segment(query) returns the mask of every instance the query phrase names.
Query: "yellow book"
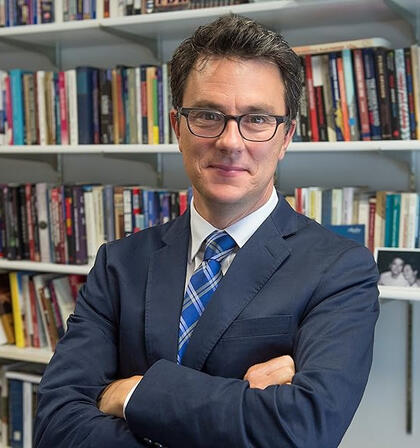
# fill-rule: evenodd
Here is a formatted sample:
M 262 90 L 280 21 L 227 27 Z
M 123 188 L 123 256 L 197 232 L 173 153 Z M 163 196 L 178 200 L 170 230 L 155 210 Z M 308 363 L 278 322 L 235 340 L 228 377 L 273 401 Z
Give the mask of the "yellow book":
M 22 315 L 22 311 L 23 307 L 22 300 L 21 288 L 19 274 L 16 272 L 10 272 L 9 277 L 11 296 L 12 306 L 12 310 L 14 325 L 15 336 L 16 346 L 21 348 L 25 348 L 25 340 L 24 327 Z
M 156 67 L 152 66 L 153 67 L 147 67 L 146 72 L 147 99 L 147 113 L 148 135 L 148 144 L 154 144 L 155 142 L 156 133 L 154 127 L 154 100 L 153 98 L 154 78 L 156 78 Z

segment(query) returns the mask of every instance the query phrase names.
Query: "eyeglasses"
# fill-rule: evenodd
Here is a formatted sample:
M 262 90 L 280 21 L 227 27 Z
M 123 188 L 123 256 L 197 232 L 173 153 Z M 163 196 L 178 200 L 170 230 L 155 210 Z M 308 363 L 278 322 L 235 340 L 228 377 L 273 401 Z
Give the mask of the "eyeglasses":
M 238 125 L 239 132 L 243 139 L 254 142 L 263 142 L 271 140 L 274 136 L 280 123 L 286 122 L 288 117 L 261 113 L 251 113 L 240 115 L 227 115 L 221 112 L 217 111 L 198 108 L 190 108 L 180 107 L 178 110 L 178 119 L 181 114 L 186 118 L 189 131 L 196 136 L 206 138 L 217 138 L 223 133 L 226 127 L 228 120 L 233 119 Z

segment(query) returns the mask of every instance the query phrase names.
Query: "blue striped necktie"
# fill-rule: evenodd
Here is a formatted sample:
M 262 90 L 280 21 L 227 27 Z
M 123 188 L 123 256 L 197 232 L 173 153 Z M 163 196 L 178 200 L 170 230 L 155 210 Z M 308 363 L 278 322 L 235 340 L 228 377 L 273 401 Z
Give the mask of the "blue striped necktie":
M 209 235 L 205 241 L 205 248 L 203 261 L 192 275 L 186 289 L 180 321 L 177 362 L 180 364 L 192 333 L 201 315 L 223 276 L 221 269 L 221 263 L 233 250 L 236 245 L 235 241 L 224 231 L 218 230 Z

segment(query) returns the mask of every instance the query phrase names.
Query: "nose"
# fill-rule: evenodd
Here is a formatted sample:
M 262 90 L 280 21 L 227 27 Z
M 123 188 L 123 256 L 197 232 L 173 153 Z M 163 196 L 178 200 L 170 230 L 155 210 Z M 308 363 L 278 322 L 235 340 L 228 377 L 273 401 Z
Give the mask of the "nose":
M 233 119 L 229 119 L 226 124 L 226 126 L 221 136 L 217 138 L 216 145 L 220 150 L 231 151 L 236 152 L 244 150 L 244 141 L 239 131 L 238 123 Z

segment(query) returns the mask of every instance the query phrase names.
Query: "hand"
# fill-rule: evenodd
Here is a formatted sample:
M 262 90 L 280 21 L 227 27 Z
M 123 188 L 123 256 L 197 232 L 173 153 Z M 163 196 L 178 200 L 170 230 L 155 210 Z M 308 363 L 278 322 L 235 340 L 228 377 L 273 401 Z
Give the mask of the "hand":
M 118 417 L 123 418 L 123 408 L 126 397 L 135 384 L 144 377 L 137 375 L 129 378 L 117 380 L 109 384 L 103 391 L 98 400 L 98 407 L 101 412 Z
M 295 367 L 293 359 L 290 356 L 286 355 L 284 356 L 276 357 L 266 362 L 253 365 L 247 371 L 243 379 L 248 381 L 251 389 L 252 388 L 264 389 L 271 385 L 278 385 L 291 384 L 291 382 L 295 373 Z

